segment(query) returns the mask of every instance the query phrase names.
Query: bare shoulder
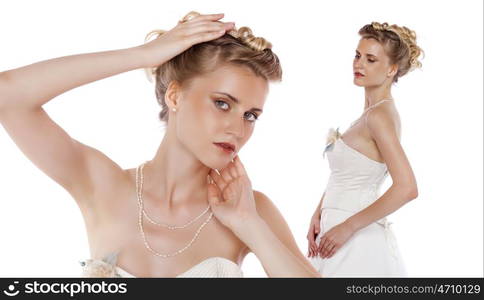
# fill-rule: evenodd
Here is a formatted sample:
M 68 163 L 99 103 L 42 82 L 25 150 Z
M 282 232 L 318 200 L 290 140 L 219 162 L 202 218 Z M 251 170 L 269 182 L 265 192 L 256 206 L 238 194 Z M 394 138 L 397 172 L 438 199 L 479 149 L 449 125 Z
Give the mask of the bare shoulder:
M 257 190 L 253 190 L 254 197 L 257 205 L 267 205 L 269 201 L 270 202 L 272 201 L 263 193 Z
M 395 135 L 400 139 L 400 126 L 401 128 L 399 113 L 393 105 L 384 106 L 386 105 L 379 105 L 373 109 L 368 112 L 367 119 L 367 126 L 373 138 L 382 137 L 386 137 L 390 135 Z
M 254 190 L 254 198 L 256 203 L 256 207 L 257 211 L 260 216 L 269 226 L 276 235 L 278 235 L 281 240 L 293 241 L 293 237 L 289 227 L 285 219 L 279 210 L 270 198 L 262 192 Z
M 279 210 L 268 196 L 261 192 L 256 190 L 254 190 L 254 198 L 256 203 L 256 207 L 258 212 L 264 220 L 275 218 L 273 217 L 278 216 L 282 217 Z

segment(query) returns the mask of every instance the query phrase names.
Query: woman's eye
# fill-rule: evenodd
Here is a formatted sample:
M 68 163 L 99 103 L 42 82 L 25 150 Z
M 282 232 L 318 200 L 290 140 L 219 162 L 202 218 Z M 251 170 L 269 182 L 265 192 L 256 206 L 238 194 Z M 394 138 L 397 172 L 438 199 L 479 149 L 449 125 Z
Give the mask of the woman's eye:
M 219 108 L 223 110 L 228 110 L 230 108 L 229 104 L 224 101 L 218 100 L 216 100 L 215 103 L 215 105 Z
M 369 59 L 368 61 L 371 63 L 374 63 L 376 61 L 374 60 Z
M 358 54 L 356 54 L 355 57 L 357 59 L 361 56 Z
M 250 112 L 246 112 L 244 115 L 244 116 L 247 121 L 254 122 L 258 119 L 258 116 L 254 113 Z

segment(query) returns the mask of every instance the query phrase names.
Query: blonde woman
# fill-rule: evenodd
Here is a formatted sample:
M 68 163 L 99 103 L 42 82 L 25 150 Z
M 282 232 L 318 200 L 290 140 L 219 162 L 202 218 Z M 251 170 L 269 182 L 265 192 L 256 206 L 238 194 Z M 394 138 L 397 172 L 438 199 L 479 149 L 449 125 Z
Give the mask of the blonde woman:
M 405 27 L 374 22 L 363 27 L 358 31 L 361 36 L 353 63 L 354 84 L 365 89 L 364 110 L 361 116 L 341 135 L 338 130 L 330 130 L 325 153 L 328 158 L 331 174 L 324 194 L 311 220 L 307 237 L 309 242 L 308 255 L 313 264 L 323 276 L 334 277 L 370 277 L 405 276 L 406 271 L 394 237 L 385 217 L 417 197 L 417 183 L 410 164 L 400 143 L 401 124 L 395 101 L 392 96 L 392 84 L 411 70 L 421 65 L 418 59 L 422 50 L 417 46 L 415 32 Z M 392 179 L 392 185 L 383 195 L 379 196 L 380 187 L 389 173 Z
M 238 277 L 243 275 L 240 266 L 245 256 L 251 251 L 259 258 L 269 277 L 315 277 L 319 275 L 301 253 L 284 219 L 265 194 L 252 190 L 250 181 L 237 154 L 251 136 L 257 119 L 261 114 L 271 81 L 280 81 L 282 72 L 278 59 L 265 39 L 253 36 L 249 28 L 235 29 L 234 23 L 222 22 L 223 14 L 203 15 L 191 12 L 169 31 L 153 31 L 146 37 L 155 39 L 139 46 L 119 50 L 60 57 L 0 73 L 0 121 L 7 132 L 27 157 L 39 168 L 69 192 L 81 210 L 87 229 L 91 258 L 82 262 L 84 276 L 137 277 Z M 87 83 L 139 68 L 146 68 L 155 79 L 157 100 L 162 108 L 159 117 L 166 125 L 166 133 L 154 157 L 132 169 L 122 169 L 103 153 L 76 140 L 50 119 L 42 106 L 56 96 Z

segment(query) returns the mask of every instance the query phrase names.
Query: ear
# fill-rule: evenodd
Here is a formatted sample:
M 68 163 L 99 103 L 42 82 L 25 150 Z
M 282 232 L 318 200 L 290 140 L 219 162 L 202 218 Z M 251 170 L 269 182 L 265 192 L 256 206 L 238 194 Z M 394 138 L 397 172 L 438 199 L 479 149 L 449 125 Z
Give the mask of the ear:
M 169 110 L 172 110 L 173 108 L 177 108 L 179 104 L 179 100 L 181 91 L 181 86 L 178 81 L 172 80 L 169 84 L 165 93 L 165 95 L 164 99 L 165 103 L 168 107 Z
M 393 77 L 397 74 L 398 70 L 398 65 L 396 64 L 392 64 L 389 69 L 388 74 L 387 72 L 387 77 Z

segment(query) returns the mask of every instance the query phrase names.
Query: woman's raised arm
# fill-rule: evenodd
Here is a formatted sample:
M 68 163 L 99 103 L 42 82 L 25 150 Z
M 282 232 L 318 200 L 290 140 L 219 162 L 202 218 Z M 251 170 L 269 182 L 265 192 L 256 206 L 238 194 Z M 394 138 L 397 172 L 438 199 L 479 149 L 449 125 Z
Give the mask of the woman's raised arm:
M 118 50 L 74 55 L 50 59 L 0 73 L 0 122 L 12 139 L 25 155 L 41 170 L 71 193 L 76 200 L 85 199 L 96 189 L 95 185 L 99 178 L 111 178 L 122 169 L 101 152 L 75 140 L 50 118 L 41 106 L 55 97 L 76 87 L 124 72 L 141 68 L 155 67 L 167 61 L 195 44 L 217 38 L 233 27 L 233 23 L 218 22 L 224 15 L 217 15 L 200 15 L 186 22 L 180 23 L 171 30 L 166 32 L 156 39 L 140 46 Z

